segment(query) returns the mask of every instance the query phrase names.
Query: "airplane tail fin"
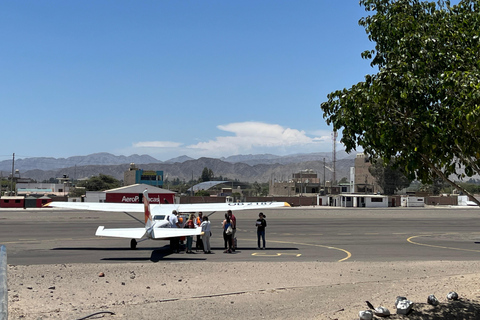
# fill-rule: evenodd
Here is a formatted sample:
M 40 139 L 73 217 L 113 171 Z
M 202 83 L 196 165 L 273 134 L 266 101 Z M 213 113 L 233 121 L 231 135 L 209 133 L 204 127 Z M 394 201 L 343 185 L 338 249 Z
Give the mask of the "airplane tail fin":
M 151 227 L 152 223 L 152 219 L 150 207 L 150 200 L 148 196 L 148 190 L 146 189 L 143 193 L 144 212 L 145 218 L 145 228 L 147 228 Z

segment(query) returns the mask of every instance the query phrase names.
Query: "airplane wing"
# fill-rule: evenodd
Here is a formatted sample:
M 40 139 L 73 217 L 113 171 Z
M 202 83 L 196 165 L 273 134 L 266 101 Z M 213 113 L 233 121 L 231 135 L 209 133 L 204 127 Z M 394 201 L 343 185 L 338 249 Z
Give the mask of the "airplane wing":
M 152 212 L 168 214 L 175 210 L 180 213 L 195 212 L 203 211 L 207 212 L 224 211 L 230 210 L 235 211 L 251 209 L 264 209 L 282 207 L 291 207 L 287 202 L 242 202 L 240 203 L 210 203 L 188 204 L 151 204 Z M 48 207 L 54 207 L 70 209 L 99 211 L 118 212 L 144 212 L 144 205 L 137 203 L 133 204 L 129 203 L 105 203 L 83 202 L 52 202 L 44 205 Z
M 121 238 L 140 239 L 144 236 L 146 232 L 146 228 L 115 228 L 105 229 L 104 226 L 99 226 L 95 234 L 96 236 L 115 237 Z
M 160 205 L 164 211 L 168 205 L 170 210 L 175 210 L 180 213 L 189 212 L 197 212 L 204 211 L 208 212 L 215 211 L 225 211 L 230 210 L 235 211 L 251 209 L 265 209 L 283 207 L 291 207 L 287 202 L 245 202 L 241 203 L 210 203 L 188 204 L 178 204 Z
M 190 229 L 182 228 L 156 228 L 154 229 L 154 233 L 152 236 L 153 239 L 158 239 L 176 237 L 188 236 L 201 235 L 203 234 L 201 228 Z
M 84 210 L 97 211 L 120 212 L 144 212 L 144 205 L 141 203 L 107 203 L 85 202 L 51 202 L 47 204 L 46 203 L 45 207 L 53 207 L 71 209 Z

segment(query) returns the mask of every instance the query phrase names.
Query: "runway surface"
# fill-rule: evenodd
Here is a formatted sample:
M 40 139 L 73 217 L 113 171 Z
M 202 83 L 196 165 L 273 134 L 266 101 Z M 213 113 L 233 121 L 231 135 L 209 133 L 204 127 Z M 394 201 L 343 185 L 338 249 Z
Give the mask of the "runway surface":
M 213 234 L 211 242 L 214 254 L 206 255 L 201 252 L 194 254 L 170 254 L 168 241 L 147 241 L 139 243 L 137 250 L 130 250 L 128 239 L 101 238 L 94 235 L 97 226 L 114 227 L 140 227 L 141 223 L 125 213 L 91 212 L 45 208 L 24 210 L 20 209 L 0 210 L 0 243 L 7 246 L 8 265 L 17 265 L 87 263 L 101 263 L 191 261 L 312 261 L 330 262 L 339 261 L 400 261 L 479 260 L 480 254 L 480 225 L 480 209 L 468 208 L 388 208 L 384 209 L 305 207 L 264 210 L 268 225 L 266 230 L 267 250 L 258 250 L 255 225 L 259 211 L 253 210 L 234 212 L 238 222 L 237 236 L 239 249 L 233 254 L 224 254 L 221 224 L 224 214 L 219 212 L 210 216 Z M 141 220 L 142 214 L 132 215 Z

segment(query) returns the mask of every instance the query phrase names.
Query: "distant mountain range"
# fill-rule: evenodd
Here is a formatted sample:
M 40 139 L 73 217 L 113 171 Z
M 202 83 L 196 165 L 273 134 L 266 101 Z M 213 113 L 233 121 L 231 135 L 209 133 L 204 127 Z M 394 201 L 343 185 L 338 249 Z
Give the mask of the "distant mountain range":
M 129 168 L 130 163 L 134 163 L 138 168 L 146 170 L 163 170 L 165 179 L 173 180 L 177 178 L 186 181 L 200 177 L 203 169 L 206 167 L 212 170 L 216 177 L 235 179 L 246 182 L 267 182 L 271 179 L 284 181 L 291 178 L 292 174 L 306 169 L 310 169 L 318 173 L 322 180 L 324 170 L 327 181 L 332 178 L 332 166 L 331 153 L 319 153 L 299 154 L 284 156 L 278 156 L 269 154 L 251 155 L 237 155 L 219 159 L 211 158 L 194 159 L 187 156 L 177 157 L 164 162 L 147 155 L 116 156 L 108 153 L 96 153 L 85 156 L 77 156 L 66 158 L 50 158 L 44 157 L 20 159 L 15 161 L 15 169 L 19 169 L 21 177 L 34 179 L 40 182 L 46 180 L 67 175 L 74 179 L 87 178 L 101 173 L 113 176 L 117 179 L 123 180 L 125 171 Z M 336 178 L 348 177 L 350 167 L 354 165 L 355 154 L 349 155 L 342 151 L 337 153 L 336 172 Z M 10 174 L 12 167 L 12 160 L 0 161 L 0 170 L 3 177 Z

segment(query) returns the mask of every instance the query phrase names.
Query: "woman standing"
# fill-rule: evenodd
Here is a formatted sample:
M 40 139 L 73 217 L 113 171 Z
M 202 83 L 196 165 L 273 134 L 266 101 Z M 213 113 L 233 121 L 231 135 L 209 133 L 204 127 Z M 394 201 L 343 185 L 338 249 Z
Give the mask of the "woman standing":
M 193 254 L 191 253 L 195 253 L 192 250 L 193 236 L 187 236 L 187 248 L 186 253 Z M 186 223 L 185 228 L 195 228 L 195 226 L 194 222 L 195 216 L 194 214 L 190 214 L 188 221 Z
M 233 229 L 232 224 L 230 218 L 226 213 L 225 215 L 225 219 L 222 224 L 223 228 L 224 245 L 225 249 L 224 253 L 231 253 L 232 251 L 232 239 Z M 227 243 L 228 245 L 228 250 L 227 247 Z
M 261 249 L 260 244 L 260 238 L 262 238 L 263 242 L 263 249 L 264 251 L 266 246 L 265 235 L 265 227 L 267 226 L 266 219 L 265 221 L 266 216 L 261 212 L 259 214 L 259 219 L 256 220 L 257 233 L 257 237 L 258 249 Z

